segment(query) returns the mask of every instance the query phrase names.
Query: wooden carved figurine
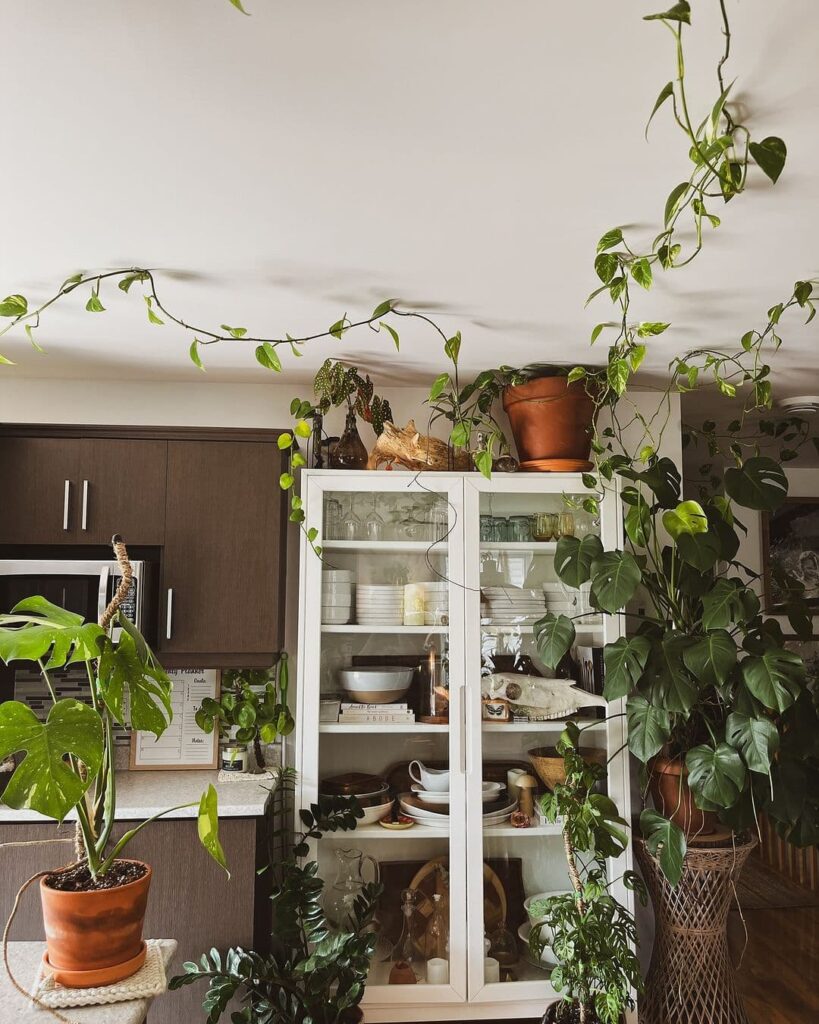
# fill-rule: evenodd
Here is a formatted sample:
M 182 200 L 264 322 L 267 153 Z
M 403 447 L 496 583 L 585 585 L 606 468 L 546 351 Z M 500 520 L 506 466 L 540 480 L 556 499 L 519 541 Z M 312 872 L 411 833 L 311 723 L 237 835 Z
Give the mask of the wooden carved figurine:
M 418 471 L 424 470 L 445 471 L 450 469 L 461 470 L 468 470 L 472 468 L 470 456 L 464 450 L 452 450 L 445 441 L 431 436 L 421 435 L 415 425 L 414 420 L 410 420 L 404 429 L 397 428 L 392 422 L 385 422 L 383 430 L 369 456 L 367 469 L 376 469 L 383 463 L 395 462 L 408 469 Z

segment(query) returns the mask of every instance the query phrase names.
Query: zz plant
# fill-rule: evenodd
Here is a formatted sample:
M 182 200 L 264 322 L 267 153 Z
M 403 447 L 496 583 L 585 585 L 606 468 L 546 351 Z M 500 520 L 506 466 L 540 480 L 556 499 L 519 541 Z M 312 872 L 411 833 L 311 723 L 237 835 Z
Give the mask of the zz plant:
M 635 953 L 637 937 L 633 914 L 611 895 L 613 881 L 606 878 L 606 860 L 620 856 L 628 846 L 627 827 L 612 799 L 598 791 L 607 771 L 603 765 L 584 759 L 579 751 L 581 731 L 573 721 L 568 723 L 556 746 L 564 761 L 565 781 L 541 798 L 542 809 L 549 822 L 563 821 L 563 840 L 572 892 L 546 900 L 540 922 L 533 926 L 529 939 L 531 951 L 538 957 L 549 944 L 558 963 L 551 973 L 551 983 L 562 999 L 552 1018 L 556 1022 L 620 1024 L 627 1009 L 633 1007 L 632 993 L 642 991 L 640 965 Z M 627 870 L 621 878 L 626 888 L 637 892 L 642 903 L 646 901 L 645 887 L 637 874 Z
M 230 1016 L 234 1024 L 339 1024 L 360 1019 L 356 1009 L 362 998 L 376 943 L 373 921 L 382 886 L 366 883 L 350 909 L 350 930 L 333 930 L 322 908 L 324 884 L 318 873 L 317 861 L 302 861 L 309 853 L 308 840 L 319 840 L 324 834 L 353 830 L 364 813 L 354 798 L 321 797 L 318 803 L 299 812 L 303 829 L 284 859 L 272 858 L 269 867 L 277 879 L 272 896 L 271 952 L 266 955 L 233 947 L 223 956 L 214 948 L 199 961 L 184 963 L 185 973 L 170 980 L 172 990 L 204 980 L 209 985 L 203 1004 L 208 1024 L 219 1022 L 234 997 L 241 999 L 244 1007 Z M 288 804 L 295 774 L 286 768 L 275 796 L 281 806 Z
M 8 614 L 0 615 L 0 659 L 7 665 L 24 662 L 37 664 L 53 703 L 43 723 L 26 704 L 13 700 L 0 703 L 0 758 L 24 753 L 3 794 L 3 802 L 16 809 L 28 808 L 61 823 L 73 809 L 78 823 L 78 859 L 85 862 L 93 880 L 106 874 L 134 837 L 149 823 L 182 807 L 198 806 L 198 835 L 207 852 L 226 870 L 225 858 L 218 836 L 217 793 L 210 785 L 197 804 L 185 804 L 158 813 L 128 830 L 116 843 L 111 840 L 117 804 L 114 724 L 161 736 L 172 719 L 171 681 L 134 625 L 117 611 L 105 626 L 83 621 L 82 617 L 35 595 L 18 603 Z M 51 673 L 73 665 L 85 666 L 91 705 L 72 698 L 58 698 Z M 126 593 L 131 572 L 124 546 L 116 542 L 114 548 L 123 570 L 123 585 Z M 113 628 L 120 632 L 117 640 L 111 636 Z

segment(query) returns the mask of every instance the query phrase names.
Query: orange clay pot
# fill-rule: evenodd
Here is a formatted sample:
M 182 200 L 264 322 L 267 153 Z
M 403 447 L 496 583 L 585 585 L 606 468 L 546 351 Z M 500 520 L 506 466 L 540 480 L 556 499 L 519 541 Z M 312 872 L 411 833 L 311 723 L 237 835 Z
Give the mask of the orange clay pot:
M 47 947 L 48 964 L 59 976 L 61 984 L 71 987 L 72 975 L 95 971 L 95 985 L 115 983 L 131 976 L 141 966 L 140 955 L 144 950 L 142 931 L 152 873 L 150 866 L 146 865 L 146 873 L 137 880 L 115 888 L 77 892 L 56 890 L 45 885 L 45 878 L 39 880 Z M 81 986 L 86 983 L 78 977 L 77 984 Z
M 508 417 L 521 463 L 542 460 L 588 460 L 596 405 L 586 389 L 588 384 L 581 380 L 568 384 L 565 375 L 537 378 L 526 383 L 506 388 L 502 395 L 503 407 Z
M 714 812 L 700 810 L 695 803 L 687 782 L 687 769 L 682 761 L 657 756 L 649 763 L 650 779 L 650 790 L 657 810 L 681 828 L 687 837 L 712 834 L 716 830 L 717 818 Z

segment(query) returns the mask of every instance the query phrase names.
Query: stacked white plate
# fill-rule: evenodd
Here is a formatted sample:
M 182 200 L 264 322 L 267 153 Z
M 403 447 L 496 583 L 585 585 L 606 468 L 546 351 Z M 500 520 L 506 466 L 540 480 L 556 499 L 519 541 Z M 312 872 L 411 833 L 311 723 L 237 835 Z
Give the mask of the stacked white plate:
M 554 583 L 549 582 L 542 584 L 547 611 L 555 614 L 576 615 L 587 609 L 581 606 L 582 602 L 581 598 L 587 596 L 576 589 L 570 588 L 560 582 Z
M 403 813 L 417 823 L 428 827 L 441 829 L 445 830 L 449 828 L 449 808 L 441 807 L 437 810 L 430 809 L 418 806 L 419 793 L 402 793 L 399 797 L 399 802 Z M 496 825 L 507 821 L 518 806 L 518 801 L 507 796 L 487 804 L 482 816 L 484 825 Z
M 532 624 L 543 616 L 546 610 L 545 594 L 540 590 L 523 588 L 498 586 L 482 588 L 482 595 L 486 613 L 491 623 L 502 624 L 515 623 L 524 624 Z
M 424 582 L 424 601 L 425 625 L 433 626 L 438 625 L 448 625 L 449 621 L 448 612 L 448 591 L 449 585 L 446 581 Z
M 339 625 L 348 623 L 352 615 L 352 599 L 354 587 L 355 575 L 351 570 L 324 570 L 322 574 L 322 600 L 321 623 L 326 624 L 332 624 Z
M 404 592 L 403 585 L 383 585 L 359 584 L 356 588 L 356 606 L 357 622 L 362 625 L 396 625 L 403 624 L 404 601 Z

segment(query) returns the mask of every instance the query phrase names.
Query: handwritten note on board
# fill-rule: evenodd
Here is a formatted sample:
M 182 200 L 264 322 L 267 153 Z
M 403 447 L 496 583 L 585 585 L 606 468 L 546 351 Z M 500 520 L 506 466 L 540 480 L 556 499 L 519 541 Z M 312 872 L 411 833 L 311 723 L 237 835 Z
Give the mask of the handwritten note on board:
M 218 736 L 215 731 L 209 735 L 204 733 L 195 722 L 195 714 L 205 697 L 217 698 L 219 690 L 219 669 L 178 669 L 167 671 L 173 684 L 172 697 L 173 720 L 158 740 L 149 732 L 132 732 L 130 763 L 131 769 L 212 769 L 217 767 L 218 749 Z

